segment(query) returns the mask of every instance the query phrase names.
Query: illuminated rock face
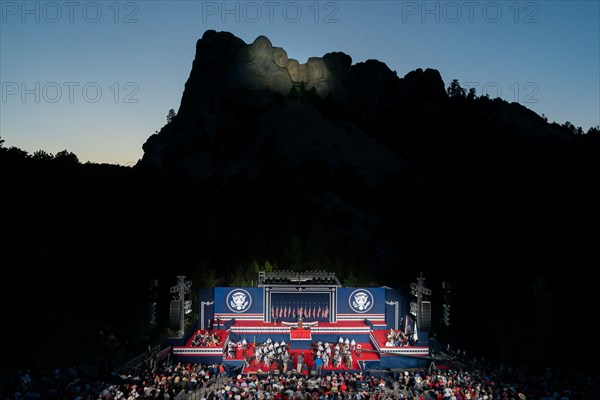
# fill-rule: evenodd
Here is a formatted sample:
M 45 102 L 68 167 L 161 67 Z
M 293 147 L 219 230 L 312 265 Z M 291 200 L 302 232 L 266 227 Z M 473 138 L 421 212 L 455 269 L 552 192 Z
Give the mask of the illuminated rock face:
M 352 65 L 351 57 L 343 53 L 329 53 L 321 57 L 311 57 L 303 65 L 297 60 L 288 57 L 287 51 L 280 47 L 274 47 L 267 37 L 259 36 L 249 45 L 239 38 L 228 32 L 218 32 L 209 29 L 196 44 L 196 53 L 189 79 L 186 83 L 178 114 L 194 112 L 215 101 L 224 93 L 234 89 L 261 91 L 267 90 L 288 96 L 293 87 L 309 90 L 313 88 L 323 98 L 331 93 L 341 99 L 346 95 L 348 84 L 353 85 L 348 79 Z
M 307 163 L 322 162 L 331 171 L 348 167 L 354 170 L 370 184 L 385 181 L 399 175 L 403 169 L 403 161 L 379 139 L 384 134 L 393 141 L 402 136 L 405 125 L 397 117 L 398 111 L 410 106 L 412 110 L 419 110 L 419 104 L 423 104 L 422 113 L 428 116 L 419 124 L 423 132 L 436 132 L 430 117 L 447 97 L 441 76 L 434 70 L 416 70 L 401 79 L 383 63 L 376 60 L 369 60 L 352 65 L 352 57 L 340 52 L 330 52 L 321 57 L 311 57 L 304 63 L 291 59 L 283 48 L 274 46 L 268 38 L 259 35 L 250 45 L 231 33 L 208 30 L 196 44 L 196 53 L 176 117 L 155 134 L 150 136 L 144 145 L 144 163 L 164 173 L 182 173 L 201 179 L 229 179 L 239 174 L 251 177 L 259 176 L 275 162 L 293 170 Z M 314 90 L 320 99 L 307 92 Z
M 229 81 L 232 87 L 260 90 L 267 89 L 284 94 L 288 94 L 292 87 L 301 85 L 306 89 L 315 88 L 319 95 L 326 95 L 336 85 L 332 83 L 336 78 L 329 69 L 324 59 L 320 57 L 310 57 L 304 65 L 297 60 L 288 58 L 287 52 L 282 47 L 274 47 L 269 39 L 264 36 L 259 36 L 253 43 L 240 49 L 238 56 L 231 67 L 231 73 Z M 349 62 L 347 68 L 351 67 Z
M 231 66 L 230 85 L 236 88 L 251 89 L 256 90 L 269 89 L 273 91 L 284 93 L 288 93 L 292 87 L 292 81 L 286 67 L 288 63 L 287 53 L 281 48 L 274 48 L 269 39 L 264 36 L 259 36 L 252 44 L 246 46 L 241 49 L 237 58 Z

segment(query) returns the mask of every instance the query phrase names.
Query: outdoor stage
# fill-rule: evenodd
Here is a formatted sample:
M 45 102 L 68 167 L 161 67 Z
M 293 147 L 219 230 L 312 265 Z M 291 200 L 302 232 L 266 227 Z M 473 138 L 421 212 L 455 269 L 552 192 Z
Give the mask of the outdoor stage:
M 353 370 L 395 368 L 406 368 L 425 363 L 429 352 L 428 346 L 386 347 L 386 336 L 389 330 L 373 329 L 366 323 L 354 321 L 334 323 L 322 323 L 301 329 L 276 323 L 261 323 L 254 321 L 240 321 L 232 324 L 228 329 L 210 330 L 210 334 L 215 332 L 221 341 L 221 345 L 199 346 L 192 346 L 192 341 L 197 334 L 206 332 L 206 330 L 198 330 L 191 335 L 184 346 L 175 346 L 173 351 L 176 358 L 188 362 L 223 363 L 238 367 L 244 366 L 243 372 L 281 372 L 275 363 L 266 366 L 263 362 L 251 362 L 249 367 L 245 366 L 245 360 L 254 356 L 254 346 L 270 339 L 274 342 L 285 342 L 289 347 L 289 352 L 292 357 L 294 367 L 298 355 L 302 353 L 309 371 L 314 370 L 314 346 L 318 342 L 338 343 L 340 337 L 354 341 L 361 351 L 358 355 L 356 351 L 352 352 L 353 359 L 352 368 L 340 367 L 342 368 L 327 367 L 322 370 Z M 235 344 L 235 355 L 229 358 L 228 347 L 230 342 Z M 240 344 L 245 340 L 247 344 L 245 350 Z
M 294 365 L 299 353 L 304 355 L 305 368 L 310 372 L 314 371 L 315 343 L 338 343 L 339 339 L 354 341 L 359 352 L 354 351 L 346 358 L 348 365 L 324 368 L 338 370 L 353 370 L 420 367 L 426 365 L 429 352 L 427 331 L 419 332 L 418 339 L 405 346 L 391 346 L 387 342 L 387 334 L 392 327 L 400 327 L 406 335 L 416 339 L 416 320 L 407 312 L 409 306 L 400 291 L 386 287 L 364 288 L 343 288 L 334 274 L 321 271 L 307 271 L 303 273 L 286 271 L 259 274 L 258 287 L 233 288 L 225 287 L 201 289 L 198 296 L 200 305 L 198 329 L 190 334 L 181 345 L 173 347 L 174 357 L 180 361 L 206 363 L 221 363 L 237 368 L 244 368 L 247 373 L 271 371 L 283 373 L 274 366 L 252 360 L 254 356 L 254 346 L 268 341 L 285 343 Z M 193 346 L 192 342 L 197 334 L 207 331 L 218 336 L 219 345 Z M 235 352 L 230 352 L 230 346 L 235 346 Z

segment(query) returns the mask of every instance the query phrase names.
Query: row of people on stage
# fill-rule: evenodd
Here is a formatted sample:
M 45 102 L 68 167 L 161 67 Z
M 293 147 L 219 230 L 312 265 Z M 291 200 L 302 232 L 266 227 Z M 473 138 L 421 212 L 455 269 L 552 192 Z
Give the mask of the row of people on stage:
M 405 334 L 403 331 L 399 330 L 395 331 L 392 327 L 387 335 L 387 340 L 385 344 L 386 347 L 405 347 L 411 345 L 410 335 Z
M 236 355 L 239 349 L 242 353 L 248 348 L 248 344 L 245 338 L 241 341 L 239 341 L 235 342 L 231 340 L 227 343 L 227 349 L 223 351 L 225 352 L 226 350 L 225 358 L 237 358 Z
M 354 339 L 349 340 L 351 339 L 348 338 L 344 339 L 341 335 L 338 339 L 338 345 L 345 348 L 343 349 L 350 349 L 351 351 L 355 351 L 357 346 L 357 345 Z
M 317 366 L 324 368 L 346 368 L 351 369 L 353 364 L 353 354 L 359 358 L 363 347 L 356 343 L 354 339 L 351 340 L 340 337 L 337 343 L 322 342 L 320 341 L 313 345 L 313 356 L 316 361 Z M 318 362 L 319 358 L 322 362 Z
M 283 339 L 280 343 L 269 338 L 263 343 L 255 343 L 251 346 L 244 337 L 241 341 L 236 342 L 230 341 L 228 344 L 226 358 L 236 358 L 238 350 L 240 351 L 245 360 L 246 367 L 254 366 L 259 369 L 265 369 L 269 370 L 275 362 L 278 368 L 286 373 L 292 356 L 289 353 L 289 346 Z M 248 350 L 252 350 L 252 356 L 248 356 Z
M 191 346 L 198 347 L 221 346 L 222 344 L 220 339 L 216 332 L 212 333 L 208 331 L 203 333 L 199 331 L 194 337 L 191 342 Z
M 289 345 L 287 345 L 283 339 L 281 342 L 273 341 L 269 337 L 264 343 L 258 344 L 254 347 L 254 356 L 246 360 L 246 367 L 251 367 L 250 363 L 253 363 L 255 367 L 262 368 L 270 368 L 275 363 L 277 364 L 277 368 L 286 373 L 291 360 L 291 356 L 289 353 Z

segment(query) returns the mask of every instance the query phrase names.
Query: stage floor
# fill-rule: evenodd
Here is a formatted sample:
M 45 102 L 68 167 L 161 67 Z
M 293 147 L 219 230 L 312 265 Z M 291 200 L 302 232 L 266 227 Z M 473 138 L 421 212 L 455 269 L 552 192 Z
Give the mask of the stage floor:
M 316 323 L 316 327 L 344 328 L 358 327 L 362 327 L 369 326 L 363 321 L 340 321 L 334 323 L 330 322 L 312 321 L 307 319 L 303 322 L 305 326 Z M 236 320 L 234 324 L 235 327 L 274 327 L 272 326 L 281 327 L 289 327 L 290 324 L 298 324 L 294 322 L 294 323 L 286 321 L 269 322 Z
M 187 341 L 185 345 L 187 347 L 210 348 L 216 348 L 223 347 L 223 344 L 228 336 L 228 332 L 224 330 L 210 330 L 209 333 L 212 334 L 216 333 L 219 338 L 220 343 L 219 345 L 213 344 L 206 346 L 193 346 L 192 343 L 195 337 L 199 334 L 203 334 L 207 332 L 207 330 L 196 330 L 190 337 Z
M 355 328 L 360 328 L 366 332 L 368 327 L 363 321 L 345 321 L 336 323 L 319 322 L 317 326 L 313 326 L 310 330 L 305 330 L 308 334 L 299 339 L 304 340 L 317 341 L 310 333 L 317 334 L 325 330 L 331 330 L 334 332 L 339 332 L 341 336 L 350 329 L 354 328 L 353 332 L 356 332 Z M 287 332 L 293 332 L 288 326 L 282 325 L 280 322 L 276 323 L 267 323 L 255 321 L 240 321 L 235 323 L 231 330 L 234 331 L 241 330 L 245 332 L 252 333 L 252 331 L 247 331 L 247 328 L 271 328 L 276 327 Z M 197 335 L 205 333 L 207 330 L 198 330 L 190 337 L 185 345 L 186 347 L 213 348 L 222 347 L 229 335 L 229 331 L 222 329 L 219 330 L 213 329 L 209 331 L 211 334 L 216 333 L 220 340 L 221 345 L 199 346 L 192 346 L 192 342 Z M 374 330 L 368 329 L 372 340 L 376 341 L 376 346 L 382 349 L 386 347 L 387 337 L 389 330 L 384 330 L 376 329 Z M 363 349 L 367 349 L 374 350 L 370 343 L 365 342 L 361 342 Z M 261 333 L 269 333 L 269 331 L 261 331 Z
M 379 360 L 379 356 L 369 343 L 361 343 L 362 347 L 362 351 L 360 356 L 357 356 L 355 351 L 352 352 L 353 361 L 352 368 L 347 368 L 343 365 L 340 367 L 331 366 L 322 368 L 323 371 L 356 370 L 360 370 L 359 361 L 375 361 Z M 298 350 L 290 349 L 289 352 L 292 358 L 293 369 L 295 370 L 298 356 L 302 353 L 304 356 L 304 361 L 309 369 L 303 373 L 307 374 L 314 368 L 314 358 L 312 350 Z M 253 360 L 248 367 L 244 366 L 242 373 L 272 373 L 278 369 L 276 363 L 274 363 L 270 366 L 264 364 L 264 363 Z M 236 353 L 236 357 L 243 360 L 246 357 L 253 357 L 254 351 L 253 347 L 251 344 L 245 352 L 240 352 Z M 278 372 L 283 373 L 283 371 Z
M 320 322 L 316 325 L 312 325 L 309 329 L 292 329 L 289 324 L 273 323 L 266 323 L 258 321 L 237 321 L 227 329 L 211 330 L 209 332 L 218 336 L 220 344 L 213 344 L 206 346 L 191 346 L 196 335 L 205 333 L 205 330 L 198 330 L 193 334 L 184 347 L 178 347 L 174 349 L 175 353 L 188 357 L 209 357 L 213 363 L 216 358 L 239 365 L 244 365 L 247 358 L 252 360 L 249 368 L 244 368 L 245 372 L 267 373 L 278 369 L 276 364 L 270 366 L 254 361 L 254 342 L 259 343 L 269 338 L 275 341 L 281 341 L 284 337 L 293 361 L 292 366 L 296 369 L 296 359 L 300 353 L 304 353 L 306 365 L 311 372 L 314 364 L 312 345 L 319 341 L 337 342 L 338 337 L 355 339 L 356 344 L 363 348 L 360 357 L 356 356 L 356 352 L 352 352 L 353 363 L 351 368 L 330 366 L 322 370 L 359 370 L 366 365 L 361 362 L 373 365 L 372 362 L 383 362 L 383 358 L 392 355 L 402 355 L 416 357 L 426 356 L 428 352 L 428 346 L 386 347 L 388 329 L 373 329 L 363 321 L 346 321 L 335 323 Z M 236 351 L 232 358 L 227 352 L 229 341 L 235 341 Z M 247 349 L 243 350 L 237 343 L 243 339 L 247 339 Z

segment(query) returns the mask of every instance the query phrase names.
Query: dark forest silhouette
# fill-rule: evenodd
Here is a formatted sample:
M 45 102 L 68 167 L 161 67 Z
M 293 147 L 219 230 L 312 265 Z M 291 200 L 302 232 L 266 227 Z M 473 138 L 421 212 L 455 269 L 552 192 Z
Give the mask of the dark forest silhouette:
M 258 264 L 269 262 L 276 268 L 318 268 L 336 272 L 347 284 L 405 287 L 422 270 L 434 292 L 434 331 L 452 344 L 489 359 L 533 366 L 598 367 L 598 361 L 589 357 L 588 345 L 595 337 L 596 282 L 589 276 L 598 266 L 600 162 L 600 128 L 584 131 L 570 123 L 552 124 L 521 105 L 465 92 L 457 81 L 440 92 L 431 71 L 416 70 L 399 81 L 408 96 L 377 107 L 377 119 L 354 112 L 342 101 L 299 86 L 286 95 L 266 93 L 267 103 L 222 101 L 214 113 L 227 113 L 230 125 L 222 125 L 219 138 L 198 133 L 196 142 L 177 148 L 158 166 L 146 157 L 134 167 L 81 163 L 71 152 L 29 154 L 17 148 L 0 145 L 1 226 L 0 251 L 3 267 L 4 343 L 11 343 L 8 359 L 25 365 L 35 360 L 52 365 L 73 361 L 116 362 L 159 339 L 168 318 L 168 287 L 175 284 L 175 275 L 186 274 L 196 286 L 247 282 Z M 279 107 L 318 113 L 321 119 L 364 132 L 402 160 L 401 174 L 368 178 L 358 165 L 331 160 L 314 152 L 295 164 L 281 156 L 277 135 L 266 135 L 256 154 L 262 168 L 253 174 L 247 164 L 228 174 L 223 171 L 255 143 L 262 115 Z M 209 154 L 216 172 L 200 179 L 177 162 L 195 154 Z M 171 138 L 193 125 L 181 109 L 150 142 Z M 455 282 L 450 328 L 441 326 L 441 280 Z M 151 279 L 159 279 L 159 327 L 148 324 Z M 362 73 L 388 78 L 381 66 L 368 64 Z M 29 353 L 18 348 L 21 344 L 39 345 Z M 583 351 L 563 350 L 572 345 L 582 346 Z

